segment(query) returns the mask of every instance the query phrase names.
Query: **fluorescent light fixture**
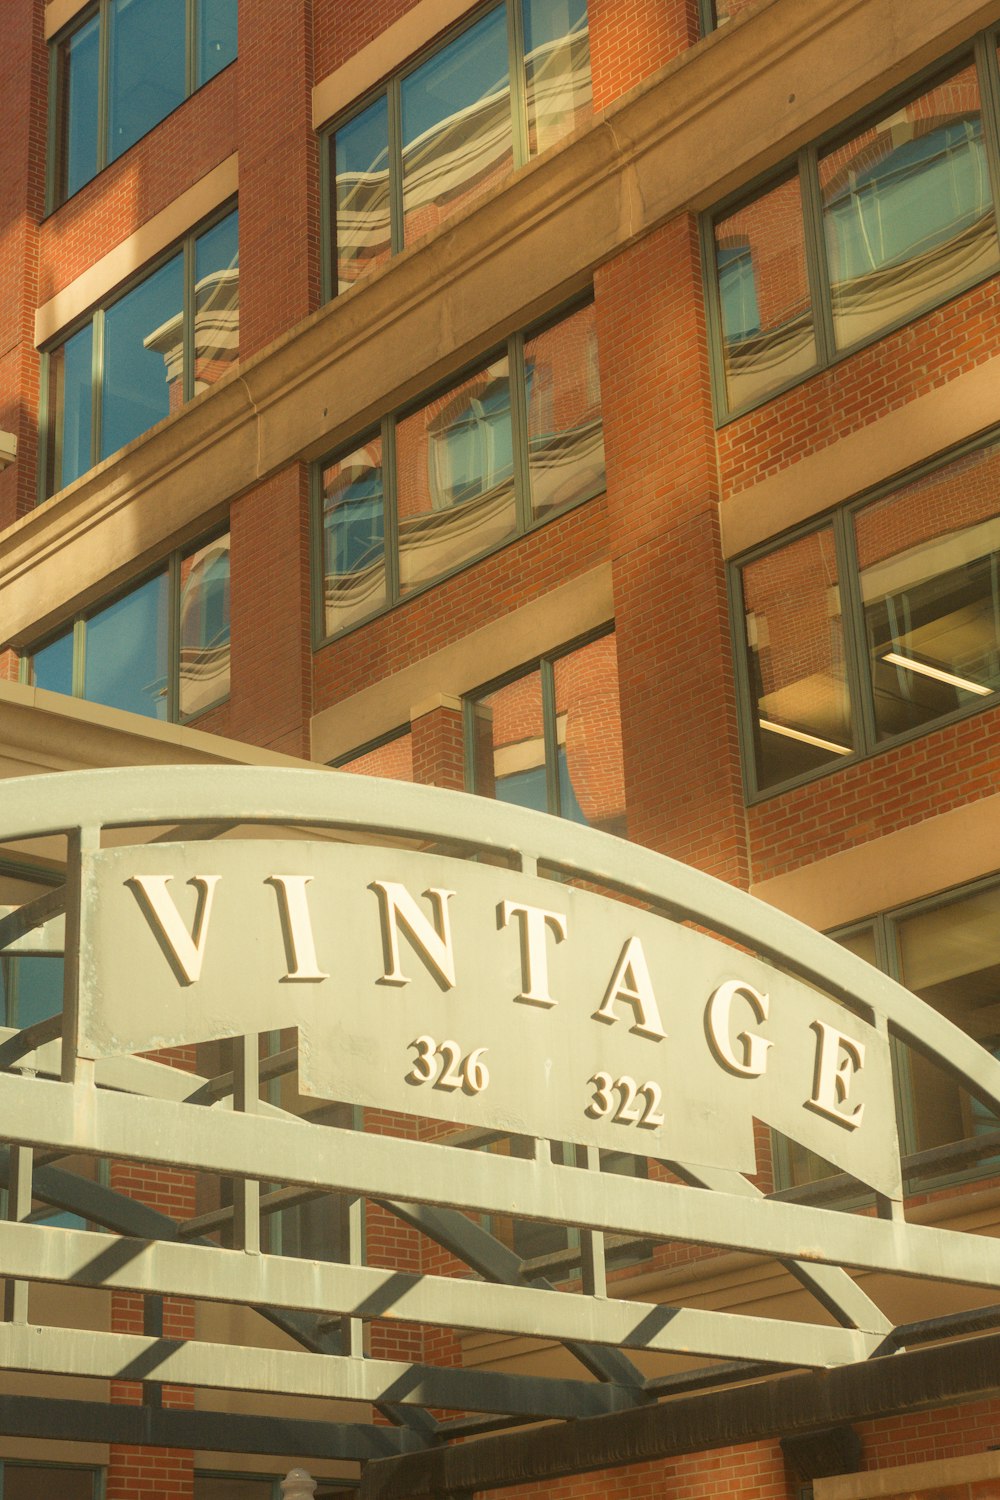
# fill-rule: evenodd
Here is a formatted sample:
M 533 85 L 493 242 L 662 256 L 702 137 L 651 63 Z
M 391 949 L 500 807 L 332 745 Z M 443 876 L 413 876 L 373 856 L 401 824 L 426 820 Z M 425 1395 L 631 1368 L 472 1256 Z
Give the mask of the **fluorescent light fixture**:
M 761 729 L 840 755 L 852 755 L 852 748 L 822 738 L 794 728 L 761 718 L 759 722 Z
M 899 654 L 895 652 L 888 652 L 881 658 L 884 662 L 981 696 L 992 695 L 993 689 L 942 669 Z

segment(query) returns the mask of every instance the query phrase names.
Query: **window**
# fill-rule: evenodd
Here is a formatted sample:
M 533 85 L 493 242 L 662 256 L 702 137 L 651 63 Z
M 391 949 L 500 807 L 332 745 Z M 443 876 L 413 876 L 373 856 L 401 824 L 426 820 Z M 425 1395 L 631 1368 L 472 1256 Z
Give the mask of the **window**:
M 44 499 L 71 483 L 94 464 L 121 448 L 219 378 L 239 353 L 238 213 L 234 210 L 207 228 L 190 234 L 169 257 L 91 315 L 45 355 L 42 376 L 45 405 L 43 420 L 44 463 L 40 467 Z
M 409 725 L 367 745 L 351 751 L 348 755 L 333 762 L 335 768 L 357 774 L 412 782 L 414 778 L 413 768 L 412 736 Z
M 737 568 L 734 617 L 743 619 L 744 637 L 738 644 L 738 674 L 745 698 L 745 762 L 750 795 L 777 789 L 945 719 L 996 704 L 1000 683 L 1000 445 L 994 439 L 869 500 L 849 506 L 791 540 L 754 555 Z
M 57 1495 L 63 1500 L 97 1500 L 97 1496 L 103 1492 L 100 1470 L 59 1464 L 43 1464 L 5 1459 L 0 1462 L 0 1497 L 4 1500 L 48 1500 Z
M 389 83 L 380 93 L 323 137 L 332 239 L 330 251 L 330 295 L 345 291 L 407 244 L 434 229 L 507 176 L 508 172 L 564 137 L 587 118 L 592 104 L 586 0 L 506 0 L 486 11 Z
M 36 686 L 164 720 L 189 720 L 228 696 L 229 687 L 229 534 L 189 552 L 173 554 L 164 568 L 130 591 L 78 618 L 73 627 L 34 651 L 27 660 L 29 679 Z
M 995 1054 L 1000 1056 L 1000 884 L 995 877 L 964 890 L 882 914 L 839 936 L 844 945 L 891 975 Z M 967 1094 L 942 1068 L 896 1038 L 893 1043 L 901 1150 L 906 1156 L 1000 1132 L 1000 1121 L 981 1103 Z M 785 1144 L 784 1178 L 791 1184 L 807 1182 L 834 1170 L 792 1143 Z M 972 1174 L 997 1174 L 997 1152 L 973 1150 L 964 1169 Z M 956 1167 L 929 1166 L 910 1181 L 910 1190 L 928 1186 L 931 1173 L 953 1175 Z
M 706 35 L 734 19 L 755 4 L 757 0 L 699 0 L 703 34 Z
M 466 736 L 470 790 L 497 800 L 550 813 L 625 836 L 625 808 L 617 663 L 614 634 L 606 633 L 552 657 L 544 658 L 531 668 L 466 700 Z
M 1000 135 L 989 89 L 979 84 L 988 53 L 982 44 L 978 63 L 967 59 L 930 85 L 895 98 L 857 124 L 805 151 L 775 179 L 713 216 L 706 238 L 706 263 L 712 267 L 710 308 L 714 331 L 717 410 L 721 418 L 736 414 L 994 273 L 1000 265 L 995 207 L 986 142 Z
M 323 567 L 316 630 L 321 639 L 345 630 L 520 534 L 548 516 L 604 491 L 603 435 L 593 306 L 589 303 L 536 330 L 513 336 L 502 351 L 444 390 L 384 419 L 379 429 L 317 466 L 319 561 Z
M 235 59 L 237 48 L 237 0 L 98 0 L 53 41 L 50 51 L 50 153 L 48 209 L 57 206 L 123 153 L 195 91 Z

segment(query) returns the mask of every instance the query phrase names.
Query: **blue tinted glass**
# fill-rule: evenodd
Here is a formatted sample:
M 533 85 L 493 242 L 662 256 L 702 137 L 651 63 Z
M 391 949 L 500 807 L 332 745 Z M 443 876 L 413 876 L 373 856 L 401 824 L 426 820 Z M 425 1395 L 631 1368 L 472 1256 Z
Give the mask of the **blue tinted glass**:
M 167 649 L 169 588 L 166 574 L 160 574 L 91 618 L 87 623 L 84 695 L 89 700 L 153 717 L 165 718 L 167 713 Z
M 323 471 L 324 596 L 326 633 L 343 629 L 383 605 L 386 598 L 384 554 L 384 507 L 380 439 L 374 438 L 367 446 L 331 463 Z
M 198 86 L 207 82 L 237 57 L 237 0 L 199 0 L 198 11 Z
M 51 354 L 49 367 L 50 451 L 48 458 L 46 492 L 50 494 L 71 483 L 91 467 L 92 368 L 93 328 L 89 323 Z
M 128 443 L 181 404 L 183 385 L 183 287 L 182 258 L 179 254 L 107 310 L 104 328 L 104 368 L 101 443 L 102 458 Z
M 95 14 L 59 47 L 57 82 L 58 145 L 56 199 L 61 202 L 94 176 L 97 170 L 99 41 L 99 17 Z
M 44 955 L 10 958 L 4 961 L 3 968 L 5 1015 L 5 1025 L 24 1028 L 58 1013 L 63 1007 L 63 958 L 58 955 Z
M 333 188 L 337 292 L 345 291 L 360 277 L 383 263 L 391 253 L 390 199 L 388 159 L 388 106 L 384 95 L 338 130 L 334 139 Z
M 238 214 L 234 212 L 197 238 L 195 249 L 195 361 L 194 390 L 196 394 L 214 382 L 239 355 L 239 303 Z
M 37 687 L 70 695 L 73 690 L 73 631 L 71 630 L 32 656 L 32 682 Z
M 186 88 L 185 0 L 110 0 L 109 119 L 108 161 L 116 159 L 184 100 Z
M 562 817 L 587 826 L 588 821 L 581 808 L 570 775 L 565 744 L 558 747 L 558 768 L 560 811 Z
M 401 83 L 403 152 L 404 236 L 407 241 L 433 230 L 441 221 L 504 177 L 513 163 L 509 88 L 506 10 L 502 5 L 437 53 Z
M 497 777 L 495 783 L 495 796 L 498 801 L 544 812 L 548 810 L 546 771 L 544 764 L 504 776 Z

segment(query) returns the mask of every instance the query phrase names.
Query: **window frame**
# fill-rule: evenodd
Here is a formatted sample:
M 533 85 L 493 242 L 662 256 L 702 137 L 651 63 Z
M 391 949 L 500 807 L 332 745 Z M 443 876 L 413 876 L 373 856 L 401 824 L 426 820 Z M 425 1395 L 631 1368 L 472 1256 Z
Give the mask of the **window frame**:
M 615 635 L 615 620 L 608 620 L 564 644 L 490 680 L 462 697 L 464 772 L 464 786 L 467 793 L 481 795 L 476 790 L 475 720 L 476 706 L 485 697 L 535 673 L 539 672 L 543 731 L 543 746 L 546 795 L 546 812 L 552 816 L 562 817 L 558 730 L 554 670 L 557 662 L 598 640 Z
M 167 589 L 167 657 L 166 710 L 163 718 L 147 715 L 151 722 L 186 725 L 195 724 L 200 717 L 230 700 L 231 689 L 198 709 L 196 714 L 184 716 L 180 714 L 181 610 L 183 588 L 181 574 L 183 561 L 229 534 L 228 523 L 196 541 L 174 549 L 156 564 L 115 590 L 74 614 L 71 621 L 50 632 L 19 655 L 19 681 L 31 685 L 33 656 L 64 637 L 72 636 L 72 692 L 68 695 L 77 701 L 99 703 L 96 699 L 87 698 L 82 690 L 85 681 L 87 628 L 91 620 L 156 578 L 165 576 Z
M 319 128 L 321 255 L 321 299 L 325 303 L 341 295 L 337 287 L 335 244 L 336 209 L 331 188 L 332 144 L 338 131 L 349 125 L 382 97 L 387 101 L 387 161 L 390 209 L 389 262 L 405 248 L 402 163 L 402 116 L 401 95 L 403 83 L 432 58 L 493 12 L 505 8 L 512 135 L 512 168 L 516 172 L 533 160 L 529 153 L 523 0 L 484 0 L 426 44 L 385 79 L 359 97 Z
M 82 8 L 48 40 L 46 159 L 44 218 L 82 191 L 115 161 L 119 160 L 195 94 L 237 61 L 239 55 L 202 83 L 198 83 L 198 25 L 201 0 L 185 0 L 185 91 L 180 103 L 154 123 L 149 129 L 118 156 L 111 157 L 109 147 L 110 81 L 110 0 L 95 0 Z M 61 46 L 94 18 L 98 19 L 98 78 L 97 82 L 96 163 L 94 174 L 73 191 L 58 197 L 56 176 L 63 122 L 59 98 L 59 56 Z
M 736 421 L 956 298 L 1000 272 L 1000 27 L 993 26 L 953 50 L 875 101 L 854 113 L 787 158 L 719 202 L 700 217 L 699 230 L 707 324 L 714 422 L 717 428 Z M 835 338 L 830 274 L 825 239 L 818 165 L 820 156 L 857 135 L 864 127 L 911 102 L 969 65 L 975 68 L 979 94 L 988 183 L 991 192 L 998 247 L 996 259 L 990 271 L 973 273 L 941 295 L 933 295 L 873 332 L 839 348 Z M 809 368 L 744 401 L 728 404 L 722 308 L 716 259 L 715 224 L 790 179 L 797 179 L 800 185 L 805 262 L 817 359 Z
M 107 295 L 70 322 L 40 348 L 39 399 L 39 444 L 36 485 L 36 505 L 41 505 L 69 486 L 62 482 L 49 493 L 47 479 L 55 445 L 59 445 L 59 461 L 61 470 L 61 435 L 57 430 L 57 416 L 50 399 L 52 356 L 88 326 L 92 329 L 91 357 L 90 465 L 68 484 L 77 482 L 114 454 L 101 456 L 105 354 L 104 324 L 109 311 L 180 255 L 182 282 L 182 405 L 187 405 L 195 396 L 196 253 L 198 240 L 239 210 L 237 197 L 232 197 L 189 229 Z M 135 442 L 152 430 L 152 426 L 129 441 Z
M 965 458 L 995 446 L 1000 460 L 1000 427 L 996 427 L 907 470 L 728 561 L 726 571 L 731 640 L 737 700 L 741 769 L 745 802 L 750 807 L 916 740 L 945 727 L 1000 706 L 1000 688 L 906 730 L 878 737 L 853 522 L 861 511 Z M 750 676 L 750 657 L 745 624 L 743 569 L 798 541 L 829 528 L 834 540 L 841 605 L 847 686 L 851 717 L 853 746 L 850 754 L 763 788 L 758 787 L 755 742 L 756 708 Z
M 389 411 L 377 422 L 335 446 L 312 464 L 310 472 L 311 501 L 312 649 L 314 653 L 431 590 L 606 492 L 606 469 L 604 485 L 576 497 L 564 505 L 536 516 L 532 513 L 529 438 L 528 382 L 525 377 L 525 348 L 529 341 L 594 303 L 590 291 L 513 334 L 406 403 Z M 511 409 L 512 483 L 516 527 L 511 534 L 402 593 L 400 586 L 399 543 L 396 472 L 396 425 L 499 359 L 507 358 Z M 381 442 L 384 525 L 385 602 L 337 630 L 327 633 L 325 618 L 325 560 L 323 468 L 377 440 Z M 433 512 L 444 514 L 455 506 Z M 601 423 L 603 435 L 603 397 Z

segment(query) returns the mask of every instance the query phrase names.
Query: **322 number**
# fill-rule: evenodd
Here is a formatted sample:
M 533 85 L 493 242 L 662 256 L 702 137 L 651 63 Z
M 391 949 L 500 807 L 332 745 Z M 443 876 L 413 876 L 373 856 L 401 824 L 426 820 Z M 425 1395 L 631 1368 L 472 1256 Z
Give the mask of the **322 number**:
M 430 1084 L 434 1088 L 451 1091 L 461 1088 L 472 1096 L 480 1093 L 489 1085 L 490 1075 L 483 1058 L 486 1048 L 479 1046 L 463 1057 L 461 1047 L 451 1039 L 438 1043 L 430 1036 L 420 1035 L 410 1045 L 417 1053 L 412 1069 L 406 1076 L 405 1081 L 415 1085 Z
M 657 1128 L 665 1123 L 661 1109 L 663 1092 L 657 1083 L 648 1081 L 640 1085 L 627 1074 L 615 1079 L 603 1071 L 597 1071 L 588 1081 L 595 1086 L 593 1096 L 584 1113 L 595 1120 L 610 1116 L 613 1123 L 620 1123 L 650 1129 Z

